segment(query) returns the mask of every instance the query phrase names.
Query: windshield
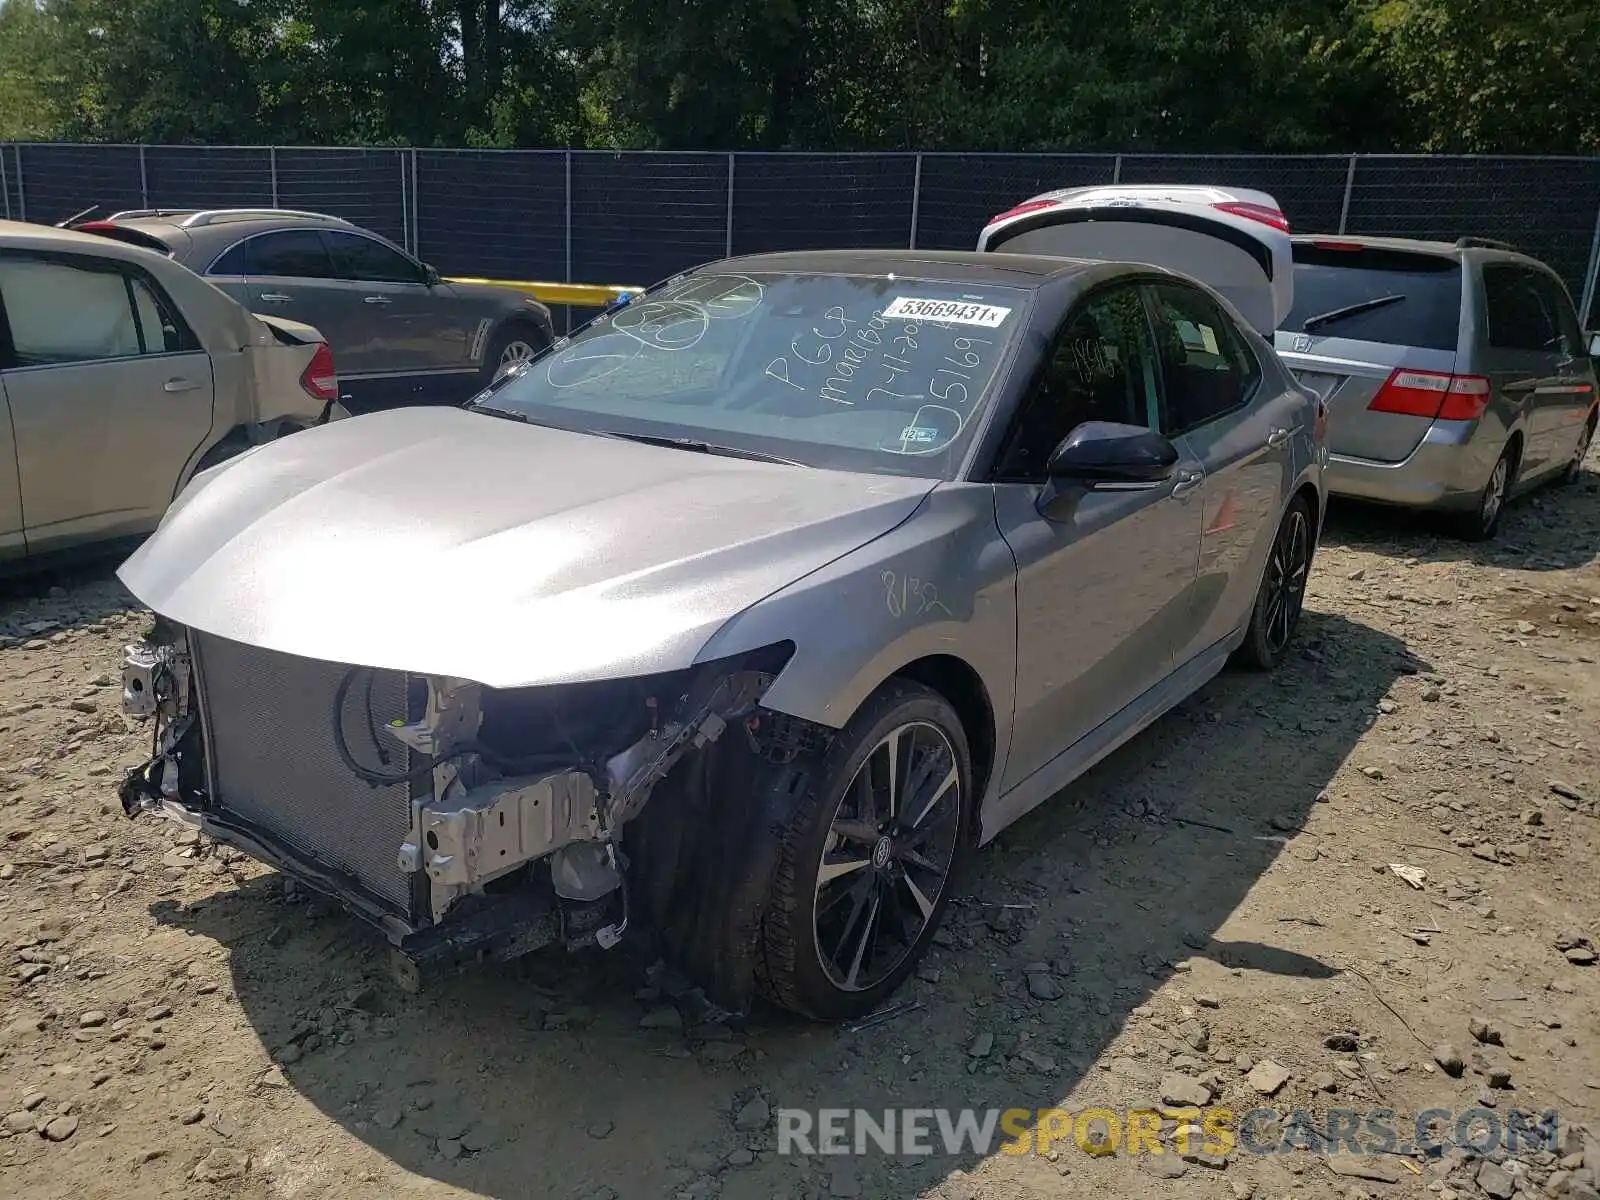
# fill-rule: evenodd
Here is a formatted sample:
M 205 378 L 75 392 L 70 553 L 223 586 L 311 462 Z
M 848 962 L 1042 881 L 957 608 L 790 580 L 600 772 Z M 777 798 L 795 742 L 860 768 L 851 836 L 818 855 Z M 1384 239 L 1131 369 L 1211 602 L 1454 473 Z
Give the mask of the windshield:
M 696 273 L 672 280 L 587 326 L 473 402 L 475 407 L 565 429 L 628 436 L 669 438 L 826 468 L 952 478 L 1026 313 L 1029 292 L 1004 286 L 953 284 L 888 276 Z

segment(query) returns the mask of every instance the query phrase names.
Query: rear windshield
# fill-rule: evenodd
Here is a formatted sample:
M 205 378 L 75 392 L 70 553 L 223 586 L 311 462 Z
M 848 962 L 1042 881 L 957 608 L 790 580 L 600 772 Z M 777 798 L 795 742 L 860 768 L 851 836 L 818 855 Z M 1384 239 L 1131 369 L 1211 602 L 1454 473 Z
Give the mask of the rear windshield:
M 1449 257 L 1370 248 L 1347 250 L 1299 244 L 1294 245 L 1294 305 L 1282 327 L 1289 331 L 1451 351 L 1457 348 L 1463 272 L 1458 261 Z M 1349 307 L 1355 309 L 1342 315 L 1333 314 Z

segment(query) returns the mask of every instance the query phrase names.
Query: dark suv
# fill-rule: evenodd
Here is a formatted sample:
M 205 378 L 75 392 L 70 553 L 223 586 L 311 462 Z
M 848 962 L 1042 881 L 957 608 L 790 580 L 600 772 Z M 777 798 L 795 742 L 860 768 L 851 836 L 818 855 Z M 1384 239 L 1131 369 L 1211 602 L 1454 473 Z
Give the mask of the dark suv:
M 436 271 L 385 239 L 334 216 L 297 211 L 266 209 L 184 210 L 125 210 L 105 219 L 78 222 L 72 227 L 160 251 L 189 267 L 254 312 L 291 318 L 319 329 L 333 349 L 348 409 L 358 412 L 410 403 L 449 403 L 463 400 L 488 384 L 499 370 L 530 358 L 553 341 L 551 314 L 545 306 L 517 290 L 444 282 Z
M 1321 235 L 1294 238 L 1294 306 L 1274 339 L 1283 360 L 1329 404 L 1329 492 L 1387 503 L 1449 511 L 1463 536 L 1492 537 L 1508 498 L 1543 481 L 1576 478 L 1596 428 L 1596 376 L 1565 284 L 1549 267 L 1501 243 L 1469 238 L 1455 243 Z

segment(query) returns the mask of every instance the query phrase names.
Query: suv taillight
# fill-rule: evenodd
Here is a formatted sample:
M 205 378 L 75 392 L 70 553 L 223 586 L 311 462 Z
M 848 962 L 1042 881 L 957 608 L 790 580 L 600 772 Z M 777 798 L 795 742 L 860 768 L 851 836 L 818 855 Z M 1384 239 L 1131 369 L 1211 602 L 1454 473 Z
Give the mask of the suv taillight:
M 1369 410 L 1447 420 L 1472 420 L 1480 417 L 1487 407 L 1490 396 L 1490 382 L 1487 377 L 1401 369 L 1396 369 L 1382 386 L 1369 405 Z
M 303 389 L 314 398 L 325 402 L 337 400 L 339 396 L 337 378 L 332 352 L 327 343 L 320 343 L 317 348 L 310 363 L 300 377 L 300 383 Z

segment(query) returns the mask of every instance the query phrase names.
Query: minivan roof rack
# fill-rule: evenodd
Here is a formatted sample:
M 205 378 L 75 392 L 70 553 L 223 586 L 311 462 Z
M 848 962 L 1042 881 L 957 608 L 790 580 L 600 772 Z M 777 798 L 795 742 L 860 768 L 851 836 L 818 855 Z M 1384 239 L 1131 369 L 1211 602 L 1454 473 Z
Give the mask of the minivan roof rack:
M 1496 250 L 1517 253 L 1517 246 L 1502 240 L 1480 237 L 1469 236 L 1458 238 L 1454 245 L 1461 250 L 1471 248 Z

